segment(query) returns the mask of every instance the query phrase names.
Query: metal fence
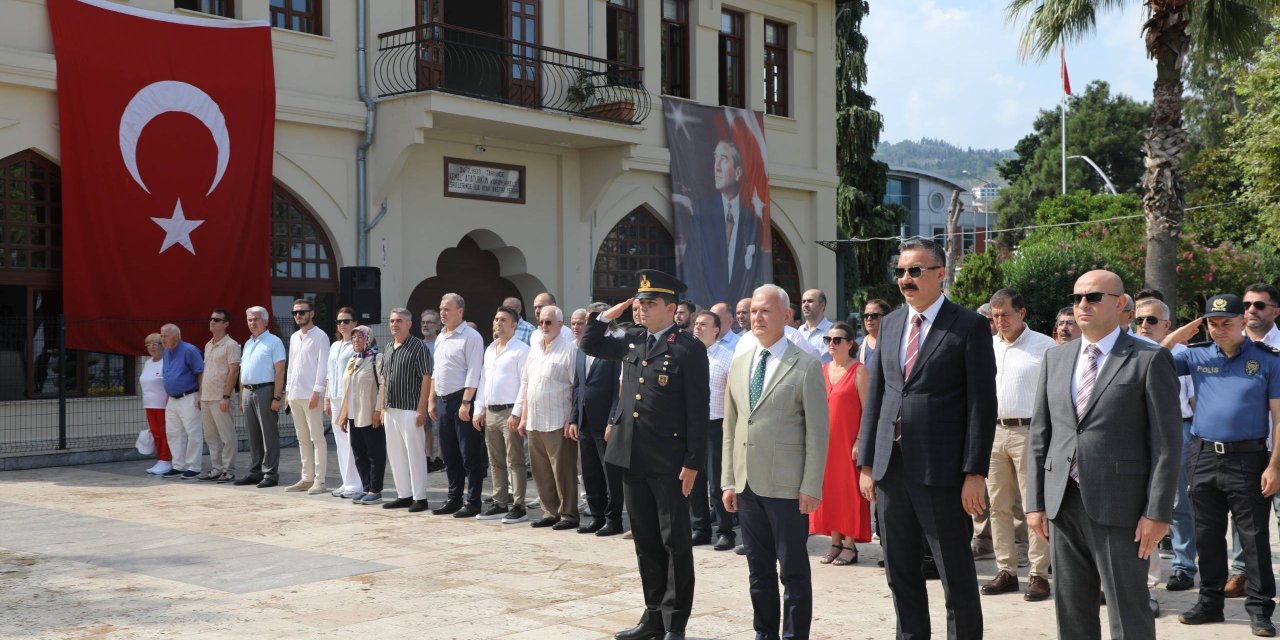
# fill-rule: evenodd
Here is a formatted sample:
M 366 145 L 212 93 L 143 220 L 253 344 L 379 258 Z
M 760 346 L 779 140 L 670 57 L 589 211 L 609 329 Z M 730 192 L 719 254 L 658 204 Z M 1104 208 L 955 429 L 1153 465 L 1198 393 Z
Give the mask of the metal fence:
M 138 379 L 147 356 L 82 352 L 64 348 L 65 320 L 61 315 L 42 318 L 0 316 L 0 457 L 33 456 L 70 452 L 132 449 L 139 431 L 147 428 Z M 146 334 L 159 331 L 160 322 L 148 321 L 115 321 L 124 325 L 119 329 L 137 335 L 140 353 Z M 288 337 L 296 329 L 291 318 L 274 318 L 273 329 L 288 347 Z M 235 427 L 241 439 L 248 437 L 237 395 L 232 410 Z M 279 425 L 282 439 L 294 439 L 292 417 L 283 414 Z M 372 325 L 372 334 L 380 344 L 389 344 L 390 334 L 386 325 Z M 202 350 L 208 336 L 184 336 L 185 340 Z

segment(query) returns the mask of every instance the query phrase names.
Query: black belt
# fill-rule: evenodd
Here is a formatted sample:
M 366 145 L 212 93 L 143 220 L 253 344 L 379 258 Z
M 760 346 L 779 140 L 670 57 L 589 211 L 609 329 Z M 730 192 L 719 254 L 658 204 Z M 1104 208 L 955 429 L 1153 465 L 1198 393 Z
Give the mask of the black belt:
M 1235 453 L 1248 453 L 1266 451 L 1267 449 L 1265 437 L 1258 439 L 1225 443 L 1221 442 L 1216 442 L 1200 439 L 1200 448 L 1203 450 L 1211 450 L 1218 454 Z
M 1011 427 L 1031 426 L 1031 418 L 1018 418 L 1014 419 L 998 419 L 997 422 L 998 426 Z
M 505 411 L 513 408 L 515 404 L 505 404 L 501 405 L 487 405 L 486 408 L 489 411 L 496 412 Z
M 177 395 L 170 395 L 170 398 L 175 399 L 180 399 L 198 392 L 198 389 L 194 389 Z
M 261 388 L 270 385 L 274 385 L 274 382 L 269 382 L 265 383 L 245 384 L 240 385 L 245 389 L 252 391 L 258 388 Z

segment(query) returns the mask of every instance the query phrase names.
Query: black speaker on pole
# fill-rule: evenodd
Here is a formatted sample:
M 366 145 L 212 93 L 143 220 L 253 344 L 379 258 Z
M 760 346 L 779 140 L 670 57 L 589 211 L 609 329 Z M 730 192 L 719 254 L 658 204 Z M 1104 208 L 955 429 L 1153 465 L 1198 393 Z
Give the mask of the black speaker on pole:
M 340 283 L 339 306 L 351 306 L 355 311 L 355 320 L 361 325 L 380 324 L 382 316 L 380 294 L 380 269 L 376 267 L 359 266 L 341 267 L 339 277 Z

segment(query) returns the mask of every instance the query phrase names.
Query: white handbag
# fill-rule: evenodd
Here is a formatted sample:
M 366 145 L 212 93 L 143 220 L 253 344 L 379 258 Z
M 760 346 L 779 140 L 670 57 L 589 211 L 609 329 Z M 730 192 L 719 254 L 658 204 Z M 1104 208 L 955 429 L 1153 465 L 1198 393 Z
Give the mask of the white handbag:
M 155 441 L 149 429 L 144 429 L 139 432 L 135 447 L 140 454 L 149 456 L 155 454 Z

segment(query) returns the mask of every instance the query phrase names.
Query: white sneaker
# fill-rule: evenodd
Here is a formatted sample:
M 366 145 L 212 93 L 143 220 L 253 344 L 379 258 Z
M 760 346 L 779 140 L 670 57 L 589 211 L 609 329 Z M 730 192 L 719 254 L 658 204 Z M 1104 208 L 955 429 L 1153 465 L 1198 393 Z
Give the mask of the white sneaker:
M 160 475 L 172 470 L 172 464 L 168 461 L 158 461 L 155 466 L 148 470 L 148 473 L 156 475 Z

